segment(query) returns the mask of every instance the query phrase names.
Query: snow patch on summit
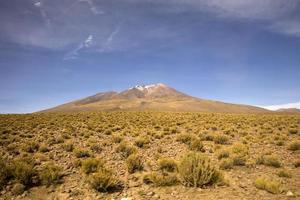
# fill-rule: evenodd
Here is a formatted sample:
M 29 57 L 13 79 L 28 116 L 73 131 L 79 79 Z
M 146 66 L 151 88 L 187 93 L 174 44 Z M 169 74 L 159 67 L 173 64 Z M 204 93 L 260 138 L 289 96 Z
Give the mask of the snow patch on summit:
M 162 86 L 166 86 L 165 85 L 161 83 L 156 83 L 158 84 L 143 85 L 137 85 L 133 87 L 129 88 L 129 90 L 134 89 L 134 88 L 139 90 L 142 91 L 147 90 L 158 87 Z

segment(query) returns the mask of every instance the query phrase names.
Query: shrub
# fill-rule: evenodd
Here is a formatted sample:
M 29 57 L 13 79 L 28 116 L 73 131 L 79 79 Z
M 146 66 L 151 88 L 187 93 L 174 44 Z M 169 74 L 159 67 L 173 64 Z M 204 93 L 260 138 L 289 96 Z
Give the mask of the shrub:
M 214 135 L 210 134 L 206 134 L 200 138 L 202 138 L 202 140 L 209 141 L 214 141 Z
M 0 190 L 5 186 L 11 176 L 11 171 L 7 163 L 7 161 L 5 161 L 0 158 Z
M 230 152 L 226 150 L 222 150 L 218 153 L 217 158 L 220 160 L 224 158 L 228 158 L 230 156 Z
M 294 151 L 300 150 L 300 141 L 295 141 L 291 143 L 290 144 L 288 148 L 289 150 Z
M 169 172 L 173 172 L 177 170 L 177 164 L 173 159 L 167 158 L 162 158 L 164 159 L 160 159 L 158 163 L 160 170 Z
M 278 175 L 279 177 L 290 178 L 292 177 L 292 174 L 288 171 L 284 169 L 282 171 L 281 169 L 278 173 Z
M 290 128 L 292 129 L 289 129 L 289 133 L 292 134 L 297 134 L 298 132 L 298 130 L 294 128 Z
M 87 159 L 82 161 L 81 164 L 82 171 L 86 174 L 94 173 L 95 172 L 104 166 L 104 162 L 102 160 L 93 158 L 87 158 Z
M 226 158 L 227 159 L 223 159 L 220 164 L 220 168 L 225 170 L 232 169 L 233 168 L 233 164 L 234 164 L 232 159 Z
M 112 134 L 112 130 L 110 129 L 108 129 L 104 131 L 104 134 L 107 135 L 111 135 Z
M 176 141 L 181 142 L 185 144 L 188 144 L 189 145 L 194 136 L 190 134 L 184 133 L 180 134 L 179 134 L 176 139 Z
M 271 180 L 267 178 L 263 177 L 260 177 L 256 179 L 254 184 L 256 188 L 267 191 L 273 194 L 277 194 L 281 192 L 280 188 L 281 186 L 280 182 L 279 182 L 275 180 Z
M 204 149 L 204 146 L 201 140 L 196 138 L 195 138 L 191 140 L 189 147 L 190 150 L 197 151 L 202 151 L 203 153 Z
M 127 158 L 130 155 L 136 152 L 137 150 L 136 148 L 129 144 L 123 141 L 123 143 L 122 141 L 116 149 L 116 152 L 121 153 L 121 155 L 123 158 Z
M 300 159 L 297 159 L 294 164 L 294 165 L 296 168 L 300 167 Z
M 192 187 L 190 186 L 197 187 L 201 187 L 205 185 L 211 185 L 222 182 L 223 180 L 223 176 L 220 171 L 218 171 L 209 158 L 205 157 L 199 153 L 191 152 L 184 156 L 179 164 L 178 169 L 179 174 L 180 174 L 181 181 L 185 186 Z
M 75 148 L 74 153 L 77 158 L 90 157 L 90 153 L 86 150 L 80 149 L 76 149 Z
M 23 145 L 23 149 L 25 152 L 32 153 L 38 150 L 39 148 L 39 144 L 35 142 L 31 141 L 32 142 L 28 142 Z
M 157 187 L 166 186 L 170 186 L 178 184 L 178 182 L 179 182 L 177 177 L 176 174 L 170 173 L 161 173 L 163 174 L 155 173 L 148 173 L 150 174 L 146 174 L 143 178 L 143 182 L 147 184 L 155 184 L 153 185 Z
M 30 186 L 34 184 L 33 177 L 37 175 L 37 173 L 35 169 L 34 168 L 34 163 L 32 159 L 27 157 L 25 158 L 20 158 L 13 161 L 12 166 L 12 171 L 13 177 L 21 183 L 26 186 Z
M 139 137 L 141 138 L 137 138 L 135 142 L 135 145 L 141 148 L 145 146 L 147 143 L 148 145 L 150 141 L 149 138 L 143 137 Z
M 43 153 L 50 151 L 49 150 L 46 144 L 41 144 L 39 147 L 39 151 Z
M 281 167 L 281 164 L 277 157 L 273 155 L 265 155 L 258 157 L 256 161 L 257 164 L 263 164 L 261 165 L 271 166 L 277 168 Z
M 98 153 L 100 153 L 102 151 L 102 147 L 98 144 L 92 144 L 90 148 L 93 152 Z
M 53 163 L 49 163 L 44 166 L 39 174 L 40 179 L 42 183 L 43 184 L 49 186 L 49 185 L 58 183 L 61 180 L 62 176 L 62 168 L 58 166 Z
M 245 156 L 249 154 L 249 149 L 247 145 L 240 143 L 236 143 L 232 145 L 231 149 L 232 153 L 237 154 L 243 156 Z
M 276 142 L 276 145 L 279 146 L 283 146 L 284 145 L 284 141 L 282 140 L 280 140 Z
M 126 162 L 128 170 L 129 173 L 133 173 L 137 171 L 139 171 L 143 169 L 143 163 L 141 157 L 136 154 L 131 154 L 126 160 Z
M 214 142 L 217 144 L 228 144 L 229 143 L 229 139 L 228 136 L 220 134 L 217 134 L 214 138 Z
M 122 136 L 118 135 L 113 135 L 112 137 L 112 141 L 115 143 L 120 143 L 124 138 Z
M 264 164 L 264 165 L 269 166 L 271 166 L 277 168 L 281 167 L 281 164 L 277 157 L 272 155 L 267 155 L 266 157 L 265 155 Z
M 122 185 L 120 181 L 111 170 L 105 168 L 101 168 L 98 172 L 94 173 L 89 176 L 88 181 L 92 188 L 100 192 L 105 192 L 114 191 L 120 189 Z
M 68 142 L 63 145 L 64 150 L 68 152 L 72 152 L 74 148 L 73 142 Z
M 234 155 L 232 158 L 233 165 L 236 166 L 242 166 L 246 165 L 247 158 L 245 156 L 239 155 Z

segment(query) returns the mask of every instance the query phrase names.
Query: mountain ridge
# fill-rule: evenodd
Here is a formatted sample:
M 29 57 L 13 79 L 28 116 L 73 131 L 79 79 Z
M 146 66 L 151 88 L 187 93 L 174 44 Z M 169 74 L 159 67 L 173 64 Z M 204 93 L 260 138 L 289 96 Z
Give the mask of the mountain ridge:
M 202 99 L 188 95 L 162 83 L 156 83 L 158 84 L 144 85 L 137 85 L 120 92 L 111 91 L 105 92 L 101 92 L 91 96 L 54 107 L 40 112 L 67 112 L 90 111 L 125 111 L 132 110 L 136 111 L 140 110 L 159 111 L 190 111 L 213 112 L 223 112 L 244 113 L 271 112 L 262 108 L 249 105 L 227 103 L 218 101 Z

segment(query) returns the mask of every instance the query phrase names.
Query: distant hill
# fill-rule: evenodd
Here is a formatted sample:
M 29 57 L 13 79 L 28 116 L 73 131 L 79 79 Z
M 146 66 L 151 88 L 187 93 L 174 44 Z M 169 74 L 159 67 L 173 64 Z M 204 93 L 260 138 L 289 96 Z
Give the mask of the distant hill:
M 40 112 L 64 112 L 87 111 L 110 111 L 133 110 L 142 110 L 165 111 L 191 111 L 214 112 L 252 113 L 265 112 L 271 112 L 265 109 L 253 106 L 245 105 L 233 104 L 210 100 L 207 100 L 193 97 L 178 91 L 162 83 L 140 86 L 133 87 L 119 93 L 112 91 L 99 93 L 95 95 L 68 103 L 42 111 Z
M 280 112 L 291 113 L 300 113 L 300 109 L 294 108 L 284 108 L 276 110 L 276 112 Z

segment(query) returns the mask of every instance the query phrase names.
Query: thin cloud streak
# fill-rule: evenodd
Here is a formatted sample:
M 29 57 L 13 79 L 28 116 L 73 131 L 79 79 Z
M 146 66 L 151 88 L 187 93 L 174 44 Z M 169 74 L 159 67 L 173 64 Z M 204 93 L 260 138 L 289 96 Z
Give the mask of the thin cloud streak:
M 94 4 L 92 0 L 80 0 L 77 2 L 85 2 L 89 5 L 90 9 L 94 15 L 105 14 L 105 12 L 101 10 L 98 9 Z
M 65 55 L 63 60 L 72 60 L 77 59 L 81 50 L 84 49 L 90 48 L 93 44 L 93 35 L 89 35 L 88 38 L 86 38 L 84 42 L 80 43 L 78 47 L 73 50 Z
M 112 31 L 108 37 L 105 42 L 99 50 L 100 53 L 107 52 L 111 51 L 113 49 L 111 45 L 113 41 L 115 36 L 119 33 L 121 25 L 119 25 L 114 29 L 116 30 Z

